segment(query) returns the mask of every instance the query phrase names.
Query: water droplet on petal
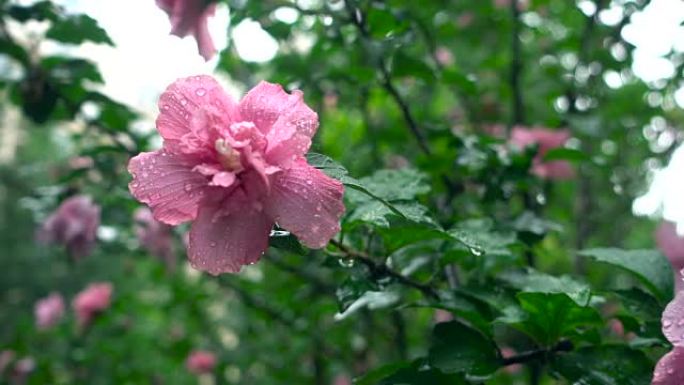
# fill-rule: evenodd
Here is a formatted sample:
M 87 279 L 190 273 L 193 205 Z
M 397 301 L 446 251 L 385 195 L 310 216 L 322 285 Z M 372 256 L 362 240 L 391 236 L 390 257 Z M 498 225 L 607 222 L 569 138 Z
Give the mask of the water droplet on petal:
M 664 319 L 666 320 L 663 320 L 663 328 L 665 328 L 666 329 L 671 327 L 672 325 L 672 321 L 668 319 Z
M 184 189 L 184 190 L 188 192 L 191 191 L 192 187 L 192 185 L 190 184 L 185 184 Z
M 205 95 L 206 94 L 206 90 L 203 88 L 198 88 L 195 92 L 197 96 L 201 96 L 200 97 Z
M 217 243 L 215 242 L 211 242 L 210 245 L 210 247 L 216 247 L 217 245 Z
M 188 102 L 187 101 L 185 98 L 183 98 L 180 100 L 180 104 L 184 106 L 187 105 Z

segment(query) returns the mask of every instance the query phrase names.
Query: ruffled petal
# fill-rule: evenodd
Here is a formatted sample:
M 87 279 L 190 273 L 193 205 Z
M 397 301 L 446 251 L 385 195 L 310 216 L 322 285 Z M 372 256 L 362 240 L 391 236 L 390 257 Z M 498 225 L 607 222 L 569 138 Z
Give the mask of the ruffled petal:
M 263 134 L 268 135 L 276 121 L 287 111 L 295 107 L 299 103 L 303 103 L 301 91 L 293 91 L 291 95 L 284 91 L 281 85 L 262 81 L 249 91 L 242 99 L 239 104 L 240 116 L 246 121 L 252 122 Z
M 209 147 L 213 147 L 212 138 L 214 126 L 225 127 L 238 120 L 236 103 L 231 97 L 227 95 L 217 81 L 210 76 L 200 75 L 179 79 L 171 84 L 160 97 L 159 104 L 160 113 L 156 121 L 156 125 L 160 134 L 165 140 L 165 145 L 174 148 L 189 140 L 188 135 L 195 138 Z
M 284 167 L 288 167 L 294 159 L 304 155 L 309 150 L 311 143 L 311 139 L 319 126 L 318 115 L 304 103 L 300 93 L 298 102 L 282 115 L 278 119 L 273 125 L 273 128 L 267 133 L 268 145 L 265 158 L 271 164 L 280 165 Z
M 273 176 L 271 188 L 271 195 L 265 203 L 266 210 L 279 225 L 297 236 L 303 244 L 311 248 L 323 248 L 340 229 L 339 221 L 345 209 L 342 201 L 344 190 L 343 185 L 338 181 L 329 177 L 319 170 L 308 165 L 304 159 L 300 158 L 294 162 L 291 168 Z
M 662 316 L 662 332 L 673 345 L 684 347 L 684 292 L 679 292 L 671 302 L 667 306 Z
M 663 356 L 656 365 L 651 385 L 680 385 L 684 384 L 684 348 L 680 347 L 675 347 L 672 351 Z
M 199 54 L 208 62 L 216 53 L 216 48 L 208 28 L 208 18 L 214 14 L 215 10 L 215 5 L 213 4 L 208 7 L 196 21 L 193 33 L 197 42 Z
M 149 205 L 156 219 L 170 225 L 174 225 L 194 219 L 197 215 L 199 204 L 205 194 L 212 188 L 207 185 L 207 177 L 198 172 L 192 171 L 197 161 L 192 157 L 170 153 L 163 149 L 153 152 L 142 153 L 131 159 L 128 166 L 129 172 L 134 176 L 129 186 L 130 193 L 138 200 Z
M 201 207 L 197 219 L 193 222 L 190 233 L 188 251 L 189 261 L 194 268 L 216 275 L 229 272 L 234 273 L 239 272 L 242 266 L 255 263 L 267 249 L 269 236 L 273 223 L 271 219 L 263 213 L 248 206 L 239 211 L 223 212 L 219 205 L 206 205 Z

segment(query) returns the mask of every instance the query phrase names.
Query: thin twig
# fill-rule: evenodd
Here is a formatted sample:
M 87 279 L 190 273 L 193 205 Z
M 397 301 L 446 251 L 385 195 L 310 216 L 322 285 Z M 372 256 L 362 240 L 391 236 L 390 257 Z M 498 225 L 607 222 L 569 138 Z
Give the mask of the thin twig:
M 391 269 L 385 265 L 377 263 L 367 254 L 361 251 L 355 250 L 335 240 L 329 242 L 345 254 L 342 258 L 357 261 L 363 264 L 370 270 L 372 274 L 382 276 L 387 276 L 406 286 L 419 290 L 427 297 L 438 300 L 440 298 L 437 292 L 430 286 L 415 281 Z
M 573 350 L 574 348 L 573 344 L 567 340 L 562 340 L 550 349 L 539 349 L 526 352 L 513 356 L 502 359 L 502 365 L 507 366 L 517 364 L 522 364 L 545 359 L 549 354 L 561 352 L 568 352 Z

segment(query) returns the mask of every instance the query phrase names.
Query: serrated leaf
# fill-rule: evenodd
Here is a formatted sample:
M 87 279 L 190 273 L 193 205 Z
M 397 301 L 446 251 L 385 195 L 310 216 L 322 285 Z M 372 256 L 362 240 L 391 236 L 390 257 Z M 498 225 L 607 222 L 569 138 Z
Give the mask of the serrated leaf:
M 598 248 L 580 251 L 579 254 L 593 259 L 597 261 L 615 266 L 629 273 L 638 279 L 653 294 L 663 303 L 667 302 L 672 298 L 674 289 L 674 283 L 672 270 L 671 266 L 666 257 L 656 250 L 626 250 L 614 248 Z
M 641 385 L 650 383 L 653 371 L 653 363 L 642 351 L 636 350 L 623 345 L 606 345 L 581 348 L 577 351 L 557 356 L 552 363 L 553 370 L 573 383 L 591 385 Z
M 482 376 L 490 374 L 497 370 L 501 365 L 498 351 L 494 342 L 479 332 L 458 321 L 452 321 L 435 324 L 432 336 L 433 341 L 429 353 L 428 358 L 431 366 L 439 369 L 447 373 L 463 373 L 471 375 Z
M 106 44 L 113 46 L 113 42 L 108 35 L 106 31 L 99 26 L 96 20 L 86 15 L 71 15 L 59 20 L 54 20 L 52 25 L 46 33 L 46 37 L 67 44 L 81 44 L 87 41 Z

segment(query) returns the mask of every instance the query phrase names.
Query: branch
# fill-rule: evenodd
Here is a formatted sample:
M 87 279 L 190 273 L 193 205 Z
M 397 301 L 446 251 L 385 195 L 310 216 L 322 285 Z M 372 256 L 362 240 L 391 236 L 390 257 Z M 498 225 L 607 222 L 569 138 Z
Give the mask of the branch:
M 403 99 L 393 83 L 390 74 L 383 57 L 378 56 L 376 65 L 382 76 L 382 80 L 381 84 L 394 100 L 401 111 L 407 126 L 417 141 L 420 148 L 425 155 L 431 155 L 431 151 L 429 147 L 426 139 L 420 130 L 407 104 Z M 360 9 L 352 5 L 350 0 L 345 0 L 345 6 L 352 22 L 359 31 L 363 39 L 367 41 L 372 40 L 365 24 L 365 19 L 363 14 Z
M 510 81 L 512 93 L 512 113 L 510 126 L 523 123 L 525 119 L 524 114 L 523 98 L 520 80 L 522 69 L 522 57 L 520 41 L 520 12 L 518 6 L 518 0 L 511 0 L 512 24 L 511 54 L 512 56 L 510 72 Z
M 352 249 L 338 241 L 332 240 L 329 242 L 345 254 L 342 258 L 344 259 L 357 261 L 365 265 L 370 270 L 373 275 L 387 276 L 406 286 L 413 288 L 422 292 L 425 296 L 438 301 L 440 298 L 437 292 L 430 286 L 415 281 L 391 269 L 383 264 L 379 264 L 372 260 L 370 256 L 363 252 Z
M 521 364 L 544 359 L 550 354 L 561 352 L 568 352 L 574 349 L 573 343 L 567 340 L 562 340 L 550 349 L 539 349 L 526 352 L 507 358 L 503 358 L 502 362 L 502 366 L 508 366 L 516 364 Z

